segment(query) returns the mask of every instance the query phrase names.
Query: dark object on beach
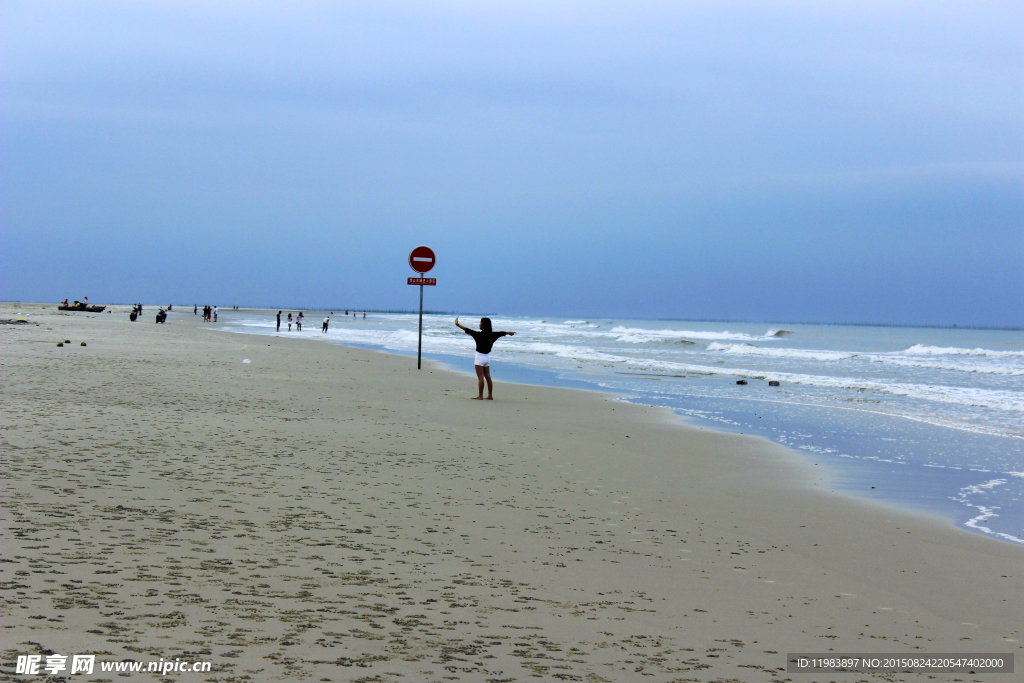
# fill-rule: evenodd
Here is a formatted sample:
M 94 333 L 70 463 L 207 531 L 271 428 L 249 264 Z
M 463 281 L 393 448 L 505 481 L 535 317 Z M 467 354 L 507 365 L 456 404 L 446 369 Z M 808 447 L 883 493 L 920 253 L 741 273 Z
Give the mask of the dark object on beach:
M 747 381 L 743 379 L 736 381 L 737 386 L 738 385 L 747 385 Z
M 88 345 L 84 341 L 80 343 L 80 346 L 84 347 Z
M 67 311 L 90 312 L 99 313 L 105 310 L 106 306 L 94 305 L 90 306 L 77 301 L 70 305 L 59 305 L 57 310 Z
M 64 346 L 64 342 L 58 342 L 57 345 L 58 347 L 62 347 Z
M 155 323 L 165 323 L 167 316 L 167 312 L 162 309 L 160 309 L 155 317 Z
M 13 325 L 34 324 L 38 325 L 38 323 L 30 323 L 26 319 L 20 318 L 15 320 L 13 319 L 0 319 L 0 324 Z
M 780 386 L 780 382 L 776 380 L 772 380 L 770 381 L 769 382 L 769 386 L 776 387 Z
M 64 343 L 70 344 L 71 342 L 71 340 L 66 340 L 68 339 L 64 340 Z

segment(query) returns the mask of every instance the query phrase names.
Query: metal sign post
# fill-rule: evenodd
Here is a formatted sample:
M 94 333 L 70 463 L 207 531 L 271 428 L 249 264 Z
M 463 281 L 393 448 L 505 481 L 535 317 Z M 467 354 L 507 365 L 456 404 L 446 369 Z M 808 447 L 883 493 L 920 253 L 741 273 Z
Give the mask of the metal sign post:
M 426 246 L 420 246 L 411 251 L 409 258 L 409 266 L 420 275 L 427 273 L 434 267 L 436 260 L 434 252 Z M 423 286 L 436 286 L 436 278 L 410 277 L 407 281 L 407 285 L 419 285 L 420 290 L 419 305 L 419 327 L 418 338 L 417 369 L 421 369 L 423 316 Z
M 422 341 L 422 329 L 423 307 L 423 289 L 424 285 L 419 285 L 419 319 L 418 342 L 417 365 L 417 370 L 421 369 Z

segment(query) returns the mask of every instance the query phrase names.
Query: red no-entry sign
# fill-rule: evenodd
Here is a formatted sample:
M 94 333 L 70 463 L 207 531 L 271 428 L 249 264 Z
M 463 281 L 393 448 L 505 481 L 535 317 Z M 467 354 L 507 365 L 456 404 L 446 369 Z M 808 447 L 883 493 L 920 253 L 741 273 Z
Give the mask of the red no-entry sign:
M 423 246 L 418 246 L 410 252 L 409 263 L 412 269 L 418 273 L 423 274 L 429 272 L 434 266 L 436 261 L 434 252 L 429 247 Z
M 433 250 L 425 246 L 418 246 L 412 250 L 409 256 L 409 266 L 420 275 L 427 273 L 434 267 L 436 260 Z M 423 291 L 424 285 L 436 286 L 436 278 L 413 277 L 409 277 L 408 285 L 420 285 L 419 327 L 417 361 L 417 368 L 421 369 L 422 343 Z

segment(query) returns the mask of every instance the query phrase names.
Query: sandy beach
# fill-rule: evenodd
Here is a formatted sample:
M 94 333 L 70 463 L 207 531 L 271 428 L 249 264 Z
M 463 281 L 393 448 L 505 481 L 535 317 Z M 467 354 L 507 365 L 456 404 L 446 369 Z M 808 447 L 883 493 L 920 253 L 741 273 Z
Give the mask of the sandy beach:
M 827 474 L 766 440 L 689 426 L 662 409 L 627 404 L 600 393 L 497 383 L 494 402 L 473 401 L 475 380 L 425 361 L 422 372 L 406 357 L 298 339 L 215 332 L 188 311 L 174 311 L 166 325 L 154 325 L 150 307 L 138 323 L 129 323 L 126 306 L 107 314 L 57 313 L 55 304 L 4 304 L 0 319 L 26 318 L 30 324 L 1 324 L 3 391 L 3 649 L 1 676 L 14 680 L 17 655 L 95 653 L 101 661 L 208 660 L 211 672 L 170 674 L 167 679 L 222 681 L 703 681 L 1011 680 L 1014 676 L 954 674 L 787 674 L 786 652 L 997 652 L 1021 654 L 1024 634 L 1024 549 L 957 530 L 947 523 L 832 494 Z M 89 680 L 115 680 L 97 671 Z

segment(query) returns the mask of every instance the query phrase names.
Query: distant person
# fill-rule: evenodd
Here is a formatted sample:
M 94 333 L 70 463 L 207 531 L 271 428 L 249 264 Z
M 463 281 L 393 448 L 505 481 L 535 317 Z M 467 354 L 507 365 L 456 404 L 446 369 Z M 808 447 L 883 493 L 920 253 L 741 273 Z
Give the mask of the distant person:
M 215 305 L 213 308 L 213 322 L 217 322 L 218 316 L 218 307 Z
M 490 362 L 489 355 L 495 341 L 503 336 L 514 336 L 515 332 L 509 331 L 493 331 L 491 320 L 485 317 L 480 320 L 480 331 L 473 330 L 460 324 L 457 317 L 455 321 L 456 326 L 475 339 L 476 352 L 474 365 L 478 380 L 478 396 L 474 397 L 475 400 L 485 400 L 483 394 L 484 386 L 486 381 L 488 394 L 486 400 L 493 400 L 493 385 L 490 373 Z
M 301 310 L 296 318 L 296 331 L 301 331 L 304 318 L 303 312 Z
M 366 312 L 364 311 L 362 316 L 364 320 L 365 318 L 366 320 Z
M 357 317 L 356 311 L 355 313 L 353 310 L 353 314 L 352 314 L 354 319 L 358 318 Z
M 170 312 L 173 310 L 173 305 L 168 304 L 167 311 Z
M 197 315 L 198 313 L 198 305 L 196 304 L 194 304 L 194 315 Z
M 291 312 L 287 315 L 287 323 L 288 331 L 290 332 L 291 330 L 293 318 Z
M 330 320 L 329 316 L 324 319 L 322 326 L 322 331 L 323 333 L 327 333 L 329 325 L 329 320 Z
M 68 300 L 69 299 L 65 298 L 62 303 L 61 305 L 64 306 L 68 306 Z
M 276 316 L 276 331 L 278 332 L 280 331 L 281 323 L 281 317 L 282 311 L 279 310 Z
M 88 304 L 88 298 L 86 295 L 83 300 L 83 304 L 87 306 Z

